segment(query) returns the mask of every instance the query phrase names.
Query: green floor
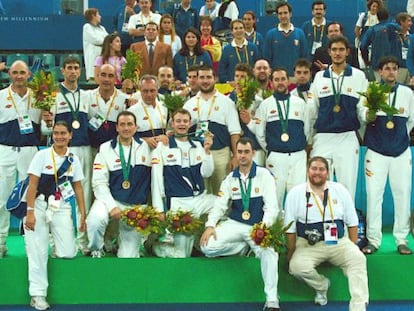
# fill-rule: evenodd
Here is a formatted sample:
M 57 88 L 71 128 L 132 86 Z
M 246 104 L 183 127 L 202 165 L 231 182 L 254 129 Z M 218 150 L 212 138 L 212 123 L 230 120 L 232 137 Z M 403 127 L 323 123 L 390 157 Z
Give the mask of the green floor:
M 73 260 L 49 259 L 49 289 L 48 296 L 51 303 L 58 304 L 161 303 L 261 302 L 264 300 L 263 287 L 258 260 L 254 258 L 237 257 L 212 259 L 204 258 L 172 259 L 149 258 L 131 259 L 121 259 L 110 257 L 95 259 L 80 256 Z M 371 301 L 380 300 L 412 300 L 414 296 L 414 256 L 402 256 L 397 254 L 391 234 L 387 232 L 384 236 L 382 248 L 374 255 L 368 257 L 368 269 Z M 8 240 L 9 256 L 0 260 L 0 275 L 1 281 L 0 304 L 27 304 L 27 263 L 24 252 L 23 238 L 17 235 L 11 235 Z M 288 275 L 286 262 L 283 256 L 279 262 L 279 282 L 280 300 L 286 302 L 312 300 L 313 293 L 307 286 Z M 347 289 L 347 280 L 339 269 L 326 265 L 320 270 L 333 281 L 329 294 L 329 301 L 346 301 L 350 298 Z M 410 245 L 414 246 L 411 236 Z

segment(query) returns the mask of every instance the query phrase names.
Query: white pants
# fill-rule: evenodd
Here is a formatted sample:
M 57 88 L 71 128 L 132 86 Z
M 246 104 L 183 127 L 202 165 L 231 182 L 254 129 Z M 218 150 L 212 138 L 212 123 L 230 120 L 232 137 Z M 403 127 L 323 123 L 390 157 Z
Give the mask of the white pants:
M 231 219 L 225 221 L 218 224 L 216 228 L 216 235 L 217 239 L 215 241 L 214 237 L 210 238 L 207 245 L 201 248 L 202 252 L 208 257 L 228 256 L 235 255 L 242 253 L 248 246 L 252 249 L 256 256 L 260 260 L 262 277 L 264 282 L 264 290 L 266 297 L 266 306 L 271 307 L 278 308 L 279 306 L 277 286 L 278 284 L 278 254 L 271 248 L 263 248 L 255 244 L 250 237 L 250 233 L 252 226 L 240 223 Z
M 78 157 L 80 161 L 83 170 L 84 178 L 81 182 L 84 194 L 85 206 L 85 212 L 87 216 L 91 205 L 92 199 L 92 187 L 91 183 L 92 173 L 92 148 L 89 146 L 77 146 L 75 147 L 70 147 L 70 151 Z M 78 245 L 81 250 L 86 248 L 88 244 L 87 236 L 87 232 L 80 232 L 78 229 L 77 240 Z M 76 213 L 77 227 L 80 223 L 80 214 L 79 209 L 76 209 Z
M 27 177 L 28 168 L 33 157 L 37 151 L 37 147 L 15 147 L 0 145 L 0 252 L 6 248 L 6 241 L 8 234 L 10 222 L 10 213 L 5 210 L 5 206 L 8 198 L 13 188 L 16 184 L 16 181 L 20 181 Z
M 158 257 L 177 258 L 182 258 L 191 257 L 194 244 L 194 235 L 174 234 L 174 244 L 169 243 L 157 242 L 153 245 L 154 252 Z M 194 217 L 199 218 L 201 215 L 206 214 L 212 209 L 216 197 L 213 195 L 204 193 L 194 197 L 180 197 L 172 198 L 170 210 L 174 212 L 179 210 L 186 211 L 190 211 Z
M 86 221 L 87 223 L 89 243 L 88 247 L 91 251 L 103 249 L 104 241 L 104 236 L 106 228 L 109 222 L 109 215 L 103 202 L 96 198 L 90 210 Z M 139 251 L 142 241 L 142 235 L 134 228 L 129 226 L 122 221 L 120 221 L 119 228 L 119 247 L 117 256 L 121 258 L 140 258 Z M 132 206 L 125 205 L 117 201 L 117 207 L 123 210 L 130 208 Z
M 40 195 L 35 202 L 35 226 L 34 231 L 25 230 L 25 243 L 28 260 L 29 292 L 30 296 L 47 296 L 48 281 L 47 270 L 48 254 L 49 232 L 51 232 L 54 242 L 56 257 L 61 258 L 72 258 L 76 256 L 77 250 L 75 241 L 74 230 L 70 205 L 65 205 L 65 208 L 61 208 L 54 212 L 50 223 L 46 223 L 46 212 L 47 204 L 44 200 L 44 196 Z
M 286 191 L 287 192 L 296 185 L 306 182 L 306 150 L 296 152 L 292 153 L 286 153 L 270 152 L 268 157 L 266 161 L 266 167 L 271 171 L 275 178 L 277 197 L 280 210 L 283 210 L 283 204 Z
M 313 148 L 311 152 L 311 157 L 317 156 L 321 156 L 327 159 L 329 163 L 330 180 L 333 180 L 333 173 L 335 173 L 338 182 L 344 185 L 349 191 L 353 200 L 355 201 L 356 186 L 358 173 L 359 155 L 359 150 L 360 148 L 358 140 L 354 131 L 339 133 L 319 133 L 314 136 L 313 141 Z
M 349 311 L 364 311 L 369 300 L 368 283 L 366 264 L 366 259 L 364 255 L 355 244 L 345 237 L 340 239 L 336 245 L 328 245 L 323 241 L 317 242 L 314 246 L 309 245 L 307 240 L 299 237 L 296 242 L 296 247 L 289 264 L 289 273 L 297 278 L 306 282 L 311 287 L 317 291 L 322 291 L 327 289 L 328 283 L 328 279 L 317 272 L 316 267 L 326 261 L 331 263 L 332 265 L 339 266 L 348 278 L 349 290 L 351 298 L 349 306 Z
M 394 218 L 393 235 L 397 245 L 403 244 L 407 244 L 407 239 L 410 229 L 410 225 L 409 221 L 410 215 L 411 184 L 412 170 L 412 157 L 410 148 L 408 148 L 398 157 L 385 156 L 367 148 L 365 159 L 365 173 L 367 197 L 367 229 L 366 231 L 369 242 L 378 248 L 381 244 L 382 236 L 382 206 L 385 186 L 388 176 L 394 201 Z
M 210 177 L 205 179 L 205 186 L 209 194 L 217 195 L 220 189 L 219 190 L 221 183 L 229 172 L 230 158 L 230 147 L 226 147 L 219 150 L 211 150 L 213 156 L 214 164 L 214 172 Z

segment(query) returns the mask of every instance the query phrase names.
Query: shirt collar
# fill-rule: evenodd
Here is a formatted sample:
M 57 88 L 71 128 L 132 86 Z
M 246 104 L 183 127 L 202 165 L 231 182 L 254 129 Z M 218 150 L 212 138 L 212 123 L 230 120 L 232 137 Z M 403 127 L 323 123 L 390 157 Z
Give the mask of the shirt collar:
M 236 47 L 243 47 L 248 45 L 248 42 L 245 38 L 241 46 L 237 46 L 234 39 L 233 39 L 231 43 L 231 46 Z
M 326 23 L 326 19 L 324 17 L 322 23 L 320 24 L 316 24 L 314 20 L 314 18 L 312 18 L 312 22 L 311 20 L 312 24 L 312 26 L 319 26 L 324 25 L 325 27 Z
M 286 30 L 281 28 L 280 24 L 278 24 L 278 31 L 287 33 L 294 30 L 294 27 L 292 23 L 291 22 L 288 30 Z

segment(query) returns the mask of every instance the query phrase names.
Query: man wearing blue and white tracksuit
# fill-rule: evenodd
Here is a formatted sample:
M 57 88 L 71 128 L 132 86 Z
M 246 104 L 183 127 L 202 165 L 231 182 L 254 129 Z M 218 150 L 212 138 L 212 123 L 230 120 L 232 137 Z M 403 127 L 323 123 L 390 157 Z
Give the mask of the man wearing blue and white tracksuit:
M 210 136 L 206 137 L 203 147 L 199 141 L 194 141 L 188 137 L 188 130 L 191 124 L 191 115 L 187 110 L 181 109 L 173 113 L 171 121 L 171 125 L 174 130 L 175 136 L 169 138 L 169 142 L 167 146 L 160 142 L 152 154 L 152 192 L 152 205 L 160 212 L 164 212 L 163 206 L 165 198 L 167 210 L 174 212 L 180 211 L 189 211 L 194 217 L 199 218 L 202 214 L 206 214 L 213 207 L 215 196 L 211 194 L 207 194 L 204 185 L 204 178 L 210 177 L 214 170 L 214 163 L 212 155 L 210 151 L 212 140 Z M 174 243 L 156 243 L 153 248 L 156 255 L 160 257 L 168 257 L 179 258 L 190 257 L 194 242 L 194 236 L 179 234 L 174 234 Z
M 384 83 L 392 86 L 391 92 L 387 97 L 388 104 L 398 110 L 397 114 L 389 115 L 379 110 L 373 120 L 367 120 L 367 127 L 364 141 L 368 149 L 365 158 L 365 172 L 367 196 L 367 237 L 369 244 L 362 250 L 367 254 L 372 254 L 380 247 L 382 236 L 381 230 L 382 224 L 382 205 L 385 185 L 388 177 L 394 201 L 394 220 L 393 235 L 400 254 L 411 254 L 407 239 L 410 229 L 409 223 L 412 176 L 412 156 L 410 148 L 410 138 L 409 134 L 414 125 L 414 96 L 411 89 L 396 82 L 398 71 L 398 60 L 390 55 L 379 60 L 379 72 Z
M 311 87 L 311 90 L 315 97 L 313 110 L 317 114 L 314 128 L 316 133 L 313 138 L 313 148 L 311 152 L 311 157 L 317 156 L 321 156 L 327 159 L 330 163 L 330 168 L 331 180 L 333 180 L 332 175 L 334 170 L 338 181 L 341 183 L 349 190 L 353 199 L 355 199 L 356 186 L 358 170 L 359 154 L 359 143 L 356 132 L 360 127 L 360 120 L 363 108 L 362 101 L 358 92 L 364 92 L 367 88 L 368 82 L 363 72 L 346 64 L 346 58 L 349 53 L 349 44 L 346 38 L 341 36 L 337 36 L 330 41 L 328 50 L 333 64 L 325 70 L 317 73 Z
M 117 122 L 118 137 L 101 145 L 99 152 L 96 157 L 93 166 L 93 175 L 92 182 L 95 199 L 87 218 L 89 245 L 93 257 L 101 257 L 104 240 L 104 234 L 110 218 L 120 220 L 122 211 L 135 205 L 146 206 L 150 188 L 151 163 L 149 146 L 144 141 L 133 138 L 137 127 L 134 114 L 128 111 L 123 111 L 118 115 Z M 139 249 L 141 242 L 141 234 L 137 232 L 135 228 L 130 227 L 121 221 L 120 226 L 118 257 L 129 258 L 139 257 Z
M 0 184 L 0 258 L 4 257 L 7 252 L 6 241 L 8 234 L 10 222 L 10 214 L 6 211 L 5 206 L 8 198 L 16 182 L 16 176 L 19 181 L 25 179 L 30 162 L 37 151 L 37 147 L 40 143 L 40 130 L 41 110 L 33 108 L 32 92 L 27 87 L 27 80 L 30 76 L 28 65 L 21 61 L 16 61 L 11 66 L 9 70 L 9 75 L 12 83 L 9 87 L 0 91 L 0 108 L 1 112 L 0 117 Z
M 220 186 L 219 198 L 215 202 L 214 206 L 209 214 L 205 230 L 200 240 L 201 250 L 208 257 L 239 255 L 246 251 L 247 246 L 251 248 L 260 262 L 266 300 L 264 311 L 279 311 L 278 288 L 278 255 L 272 247 L 265 248 L 255 244 L 250 235 L 252 227 L 255 223 L 263 222 L 268 226 L 273 224 L 280 212 L 277 200 L 274 178 L 267 169 L 256 165 L 253 161 L 254 150 L 252 140 L 243 136 L 236 144 L 237 157 L 239 166 L 227 176 Z M 219 220 L 228 213 L 228 218 L 223 221 Z
M 278 199 L 280 210 L 282 208 L 285 192 L 290 190 L 294 186 L 306 181 L 306 146 L 309 127 L 308 116 L 306 108 L 306 103 L 299 97 L 289 94 L 288 89 L 289 81 L 288 74 L 285 69 L 275 68 L 271 76 L 275 91 L 274 95 L 264 100 L 256 112 L 255 118 L 249 122 L 249 126 L 255 134 L 263 149 L 267 150 L 266 167 L 273 173 L 275 180 Z

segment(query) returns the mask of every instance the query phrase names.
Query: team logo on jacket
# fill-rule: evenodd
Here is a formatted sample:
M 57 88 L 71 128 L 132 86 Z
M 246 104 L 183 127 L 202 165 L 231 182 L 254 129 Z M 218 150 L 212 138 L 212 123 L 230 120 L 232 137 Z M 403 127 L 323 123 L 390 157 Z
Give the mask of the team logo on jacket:
M 238 191 L 240 189 L 236 187 L 233 187 L 232 190 L 234 192 Z
M 216 111 L 220 110 L 219 109 L 219 106 L 215 106 L 214 109 Z
M 195 106 L 192 110 L 196 112 L 197 110 L 198 112 L 198 108 L 196 107 Z
M 257 195 L 260 191 L 259 187 L 256 187 L 254 190 Z
M 402 114 L 403 114 L 405 110 L 404 111 L 404 107 L 399 107 L 399 113 Z
M 371 177 L 374 175 L 373 172 L 366 168 L 365 171 L 366 176 Z
M 49 170 L 53 168 L 54 167 L 50 165 L 46 165 L 48 166 L 45 166 L 45 169 Z
M 336 205 L 338 203 L 337 200 L 338 199 L 333 199 L 332 202 L 334 202 L 332 203 Z
M 294 114 L 297 118 L 299 116 L 299 112 L 297 111 L 296 110 Z
M 65 106 L 66 104 L 67 103 L 63 101 L 62 103 L 61 101 L 59 105 L 61 106 Z
M 104 165 L 99 163 L 94 163 L 93 166 L 93 170 L 99 170 L 103 169 Z
M 151 160 L 151 164 L 159 164 L 160 162 L 159 158 L 152 158 Z
M 95 104 L 91 104 L 91 107 L 97 107 L 99 105 Z
M 146 157 L 144 156 L 142 156 L 141 161 L 144 162 L 146 161 Z
M 201 156 L 197 156 L 196 159 L 198 161 L 202 160 L 201 159 Z
M 170 159 L 174 157 L 174 154 L 168 154 L 167 157 L 168 158 Z
M 294 41 L 294 45 L 297 46 L 299 45 L 299 42 L 296 38 Z
M 5 108 L 11 108 L 13 106 L 9 104 L 10 105 L 6 105 Z
M 224 195 L 224 192 L 220 190 L 218 193 L 218 196 L 221 197 Z
M 120 159 L 116 159 L 115 161 L 116 163 L 120 163 L 122 161 Z
M 114 108 L 115 110 L 119 110 L 119 106 L 117 105 L 115 105 Z
M 270 114 L 276 114 L 277 112 L 277 110 L 272 110 L 271 109 Z
M 350 93 L 352 92 L 352 88 L 347 88 L 347 92 Z
M 143 119 L 144 120 L 148 120 L 149 119 L 148 116 L 144 116 Z

